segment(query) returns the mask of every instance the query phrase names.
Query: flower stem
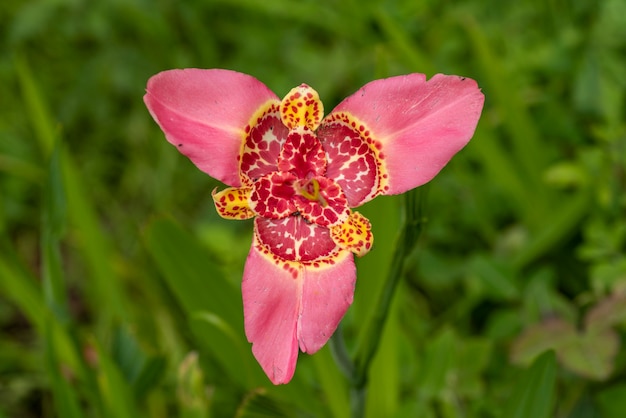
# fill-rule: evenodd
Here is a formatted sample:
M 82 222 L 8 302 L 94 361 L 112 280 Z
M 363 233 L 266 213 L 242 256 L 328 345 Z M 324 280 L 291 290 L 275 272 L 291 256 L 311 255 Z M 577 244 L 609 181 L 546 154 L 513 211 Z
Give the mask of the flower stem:
M 391 305 L 392 299 L 398 284 L 404 273 L 404 261 L 413 250 L 424 223 L 423 209 L 427 189 L 423 187 L 405 194 L 404 219 L 396 244 L 388 275 L 371 319 L 366 325 L 361 342 L 357 348 L 354 361 L 349 361 L 341 333 L 331 340 L 331 346 L 342 371 L 348 375 L 351 385 L 350 395 L 351 399 L 352 418 L 361 418 L 365 416 L 365 405 L 369 368 L 380 343 L 380 339 Z

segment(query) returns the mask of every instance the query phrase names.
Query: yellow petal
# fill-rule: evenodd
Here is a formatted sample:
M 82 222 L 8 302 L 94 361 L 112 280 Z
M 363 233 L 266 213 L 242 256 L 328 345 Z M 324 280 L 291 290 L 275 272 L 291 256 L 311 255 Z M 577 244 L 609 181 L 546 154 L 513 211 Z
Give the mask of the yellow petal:
M 285 126 L 292 130 L 299 126 L 308 128 L 313 131 L 317 129 L 323 117 L 323 105 L 317 92 L 306 84 L 303 84 L 291 90 L 282 101 L 280 107 L 281 118 Z
M 373 235 L 371 231 L 371 225 L 368 219 L 358 212 L 352 212 L 349 217 L 345 222 L 330 229 L 332 239 L 337 245 L 354 253 L 359 257 L 364 255 L 371 249 L 373 242 Z
M 217 193 L 217 189 L 213 190 L 212 195 L 218 214 L 226 219 L 242 220 L 251 218 L 255 216 L 255 213 L 249 208 L 249 198 L 253 188 L 242 187 L 244 188 L 238 188 L 231 187 Z

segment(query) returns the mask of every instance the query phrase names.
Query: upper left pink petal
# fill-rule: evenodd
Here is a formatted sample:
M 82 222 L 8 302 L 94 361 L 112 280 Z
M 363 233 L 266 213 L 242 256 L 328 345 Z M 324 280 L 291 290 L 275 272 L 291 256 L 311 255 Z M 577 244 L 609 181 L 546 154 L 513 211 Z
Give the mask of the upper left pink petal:
M 237 187 L 241 185 L 238 160 L 245 134 L 245 129 L 254 114 L 262 107 L 271 102 L 279 102 L 278 97 L 262 83 L 251 76 L 233 71 L 220 69 L 184 69 L 164 71 L 149 79 L 144 101 L 152 116 L 164 132 L 168 141 L 174 145 L 201 170 L 230 186 Z

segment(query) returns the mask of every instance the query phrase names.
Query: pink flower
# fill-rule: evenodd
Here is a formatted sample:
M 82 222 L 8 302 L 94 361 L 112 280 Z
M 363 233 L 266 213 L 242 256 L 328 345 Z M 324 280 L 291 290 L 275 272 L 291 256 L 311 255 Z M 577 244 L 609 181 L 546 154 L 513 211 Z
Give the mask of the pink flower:
M 325 117 L 317 92 L 305 84 L 296 87 L 281 100 L 261 82 L 251 76 L 227 70 L 184 69 L 161 72 L 149 80 L 144 100 L 151 114 L 172 144 L 201 170 L 231 187 L 212 193 L 217 210 L 226 219 L 254 219 L 254 237 L 244 270 L 242 287 L 246 335 L 256 358 L 273 384 L 288 383 L 293 376 L 299 350 L 313 354 L 327 342 L 352 302 L 356 276 L 353 253 L 360 257 L 370 250 L 373 240 L 369 221 L 353 209 L 377 196 L 402 193 L 430 181 L 473 135 L 485 98 L 473 80 L 456 76 L 436 75 L 427 82 L 424 74 L 412 74 L 370 82 L 342 102 Z

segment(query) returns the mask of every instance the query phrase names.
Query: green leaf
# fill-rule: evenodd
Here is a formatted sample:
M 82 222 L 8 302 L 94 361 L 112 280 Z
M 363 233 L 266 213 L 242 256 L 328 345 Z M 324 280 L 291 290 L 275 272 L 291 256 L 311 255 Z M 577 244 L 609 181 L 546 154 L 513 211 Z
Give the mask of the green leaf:
M 133 382 L 133 388 L 136 399 L 140 400 L 146 396 L 150 390 L 154 388 L 161 383 L 161 381 L 167 370 L 167 358 L 164 356 L 150 356 L 145 362 L 139 374 Z
M 294 418 L 299 416 L 292 406 L 284 402 L 279 401 L 267 395 L 267 393 L 263 388 L 249 393 L 237 412 L 236 418 Z
M 127 326 L 120 326 L 114 327 L 111 348 L 112 358 L 127 382 L 131 385 L 136 399 L 140 399 L 152 388 L 158 384 L 165 371 L 166 361 L 165 357 L 161 356 L 149 356 L 142 348 L 137 340 L 136 336 L 131 333 Z
M 556 362 L 556 357 L 554 351 L 550 350 L 545 352 L 539 356 L 527 370 L 523 372 L 517 382 L 501 416 L 509 418 L 547 418 L 551 416 L 555 388 L 557 367 Z
M 579 332 L 573 324 L 560 318 L 551 318 L 530 327 L 514 342 L 512 353 L 512 360 L 516 363 L 526 364 L 540 353 L 548 349 L 553 349 L 558 355 L 559 359 L 564 367 L 580 375 L 591 379 L 600 380 L 607 378 L 614 369 L 614 358 L 619 348 L 619 340 L 617 334 L 610 328 Z
M 626 294 L 617 293 L 600 301 L 592 308 L 588 311 L 585 317 L 585 329 L 591 332 L 595 332 L 600 331 L 614 327 L 618 325 L 626 323 Z
M 534 230 L 531 238 L 528 242 L 518 253 L 512 263 L 517 269 L 521 268 L 547 252 L 569 235 L 576 233 L 580 221 L 587 212 L 591 201 L 588 190 L 581 190 L 573 196 L 563 197 L 559 199 L 562 203 L 555 204 L 547 215 L 542 220 L 541 224 L 537 226 Z
M 155 220 L 145 231 L 145 242 L 149 252 L 161 271 L 168 287 L 172 292 L 189 319 L 190 326 L 202 347 L 214 356 L 234 380 L 244 387 L 251 387 L 267 380 L 260 373 L 260 369 L 253 357 L 243 333 L 243 308 L 240 294 L 223 275 L 219 266 L 212 262 L 206 249 L 199 244 L 198 240 L 170 220 Z
M 98 358 L 97 381 L 99 386 L 99 390 L 107 416 L 119 418 L 135 418 L 139 416 L 138 411 L 134 402 L 133 392 L 129 383 L 125 378 L 122 372 L 109 354 L 101 345 L 94 341 L 97 352 Z
M 419 391 L 421 395 L 427 399 L 434 399 L 442 394 L 447 385 L 447 377 L 454 363 L 458 341 L 452 330 L 447 327 L 431 341 L 427 344 L 425 352 L 425 357 L 422 362 L 423 368 L 420 372 Z
M 614 360 L 620 346 L 619 337 L 616 332 L 611 329 L 607 329 L 600 332 L 585 332 L 568 344 L 562 347 L 558 353 L 564 367 L 566 367 L 582 376 L 595 380 L 603 380 L 609 377 L 615 367 Z
M 36 279 L 18 262 L 12 248 L 7 244 L 3 242 L 0 245 L 0 293 L 17 305 L 22 312 L 26 315 L 28 319 L 38 330 L 41 333 L 43 329 L 43 320 L 48 314 L 40 288 L 37 284 Z
M 61 168 L 67 203 L 68 213 L 72 226 L 76 228 L 77 234 L 82 240 L 80 248 L 88 265 L 90 276 L 93 280 L 95 291 L 91 294 L 92 300 L 102 301 L 100 315 L 104 324 L 108 323 L 112 316 L 126 318 L 126 309 L 122 299 L 121 290 L 111 267 L 112 254 L 111 245 L 98 223 L 98 219 L 95 209 L 86 192 L 86 187 L 80 174 L 70 155 L 61 150 Z M 53 151 L 58 129 L 41 90 L 38 86 L 26 59 L 18 55 L 15 59 L 15 65 L 19 78 L 23 98 L 26 104 L 26 110 L 35 131 L 39 144 L 41 152 L 44 156 L 49 156 Z M 59 207 L 55 213 L 54 218 L 61 212 Z M 58 193 L 54 191 L 54 199 L 58 199 Z M 59 181 L 56 177 L 52 181 Z M 51 218 L 51 222 L 57 222 Z
M 457 377 L 455 380 L 455 392 L 462 396 L 464 395 L 470 398 L 478 398 L 483 396 L 484 388 L 485 384 L 481 375 L 487 367 L 493 355 L 493 342 L 485 338 L 466 338 L 461 340 L 457 350 L 455 361 L 455 373 Z
M 515 341 L 512 348 L 511 355 L 513 363 L 527 365 L 540 354 L 546 350 L 553 349 L 559 352 L 563 347 L 574 344 L 579 337 L 578 332 L 573 324 L 563 319 L 554 317 L 545 320 L 541 323 L 535 324 L 527 328 Z
M 315 369 L 320 382 L 320 387 L 324 394 L 334 417 L 339 418 L 349 416 L 350 410 L 348 399 L 348 391 L 346 379 L 342 375 L 335 362 L 331 353 L 330 343 L 312 356 L 312 359 L 315 365 Z
M 41 93 L 35 81 L 29 66 L 25 59 L 20 55 L 16 55 L 14 59 L 14 63 L 19 80 L 23 98 L 27 104 L 26 108 L 36 133 L 36 137 L 39 141 L 39 145 L 44 155 L 48 155 L 53 149 L 56 136 L 53 119 L 41 95 Z
M 497 300 L 514 300 L 518 298 L 520 293 L 517 285 L 515 281 L 512 269 L 507 269 L 508 265 L 499 265 L 493 260 L 483 255 L 475 255 L 469 263 L 469 268 L 471 272 L 471 276 L 480 287 L 483 292 Z
M 513 150 L 519 165 L 519 173 L 528 185 L 526 186 L 537 193 L 543 190 L 538 187 L 541 183 L 539 175 L 545 167 L 547 159 L 542 147 L 541 138 L 518 90 L 512 88 L 511 77 L 501 59 L 494 53 L 493 48 L 481 25 L 473 19 L 467 19 L 464 26 L 471 46 L 485 74 L 484 81 L 485 94 L 491 99 L 492 105 L 501 115 L 505 127 L 512 140 Z M 535 202 L 542 204 L 546 200 L 536 199 Z M 538 213 L 543 213 L 543 209 L 535 206 L 534 210 L 541 209 Z
M 210 350 L 219 362 L 220 366 L 224 368 L 230 376 L 241 383 L 243 387 L 247 387 L 252 381 L 260 376 L 253 374 L 254 370 L 258 369 L 251 359 L 249 344 L 242 337 L 241 332 L 236 331 L 224 320 L 219 316 L 210 312 L 203 311 L 195 312 L 191 317 L 191 328 L 198 337 L 204 344 L 205 348 Z
M 234 329 L 240 329 L 243 323 L 242 304 L 240 295 L 237 291 L 227 280 L 221 271 L 219 266 L 212 262 L 206 249 L 201 246 L 196 238 L 171 221 L 164 218 L 151 223 L 145 231 L 145 241 L 147 248 L 163 275 L 166 283 L 184 310 L 189 316 L 199 311 L 209 311 L 215 313 Z
M 208 393 L 202 369 L 200 366 L 197 352 L 190 352 L 178 367 L 176 395 L 178 401 L 181 418 L 209 418 L 209 409 L 212 399 L 212 394 Z
M 45 348 L 45 363 L 48 377 L 50 380 L 50 387 L 52 391 L 54 400 L 56 415 L 60 417 L 75 418 L 80 418 L 84 416 L 81 410 L 76 389 L 68 382 L 69 377 L 64 376 L 62 372 L 62 367 L 67 366 L 62 360 L 63 356 L 59 355 L 59 349 L 64 349 L 57 346 L 58 341 L 64 339 L 59 336 L 55 337 L 55 333 L 63 332 L 60 327 L 56 327 L 54 323 L 55 318 L 46 318 L 46 328 L 44 336 Z
M 66 287 L 60 252 L 60 243 L 63 236 L 66 222 L 66 201 L 63 180 L 60 144 L 56 143 L 50 158 L 47 183 L 44 189 L 42 225 L 42 237 L 41 241 L 43 258 L 42 278 L 45 299 L 49 307 L 63 323 L 68 321 Z
M 622 418 L 626 409 L 626 384 L 619 384 L 614 386 L 606 388 L 598 393 L 595 398 L 604 418 Z

